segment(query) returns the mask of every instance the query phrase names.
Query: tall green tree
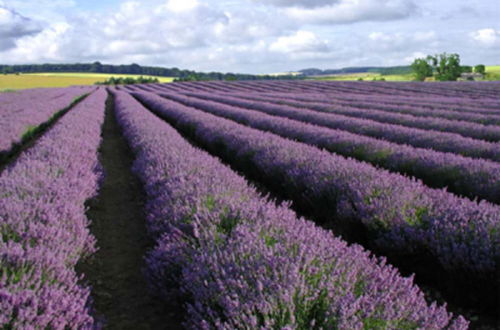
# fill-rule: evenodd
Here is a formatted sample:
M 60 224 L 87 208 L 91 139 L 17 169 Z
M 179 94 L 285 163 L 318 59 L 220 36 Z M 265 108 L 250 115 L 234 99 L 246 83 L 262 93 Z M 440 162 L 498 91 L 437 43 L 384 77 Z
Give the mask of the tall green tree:
M 443 81 L 456 81 L 460 76 L 462 72 L 460 64 L 460 56 L 457 54 L 451 54 L 444 53 L 433 56 L 428 56 L 427 58 L 428 62 L 432 65 L 436 80 Z
M 420 81 L 424 81 L 426 77 L 428 77 L 432 76 L 433 72 L 433 70 L 431 66 L 426 59 L 419 58 L 421 59 L 415 59 L 413 63 L 411 65 L 412 70 L 415 76 L 416 80 Z
M 474 67 L 474 71 L 475 73 L 479 73 L 483 75 L 486 73 L 485 69 L 485 65 L 481 64 L 479 64 Z
M 90 67 L 90 71 L 92 72 L 101 73 L 102 71 L 102 64 L 100 62 L 96 61 L 97 62 L 92 63 Z
M 472 66 L 464 65 L 466 66 L 461 66 L 461 72 L 464 73 L 472 73 L 473 71 L 473 70 Z

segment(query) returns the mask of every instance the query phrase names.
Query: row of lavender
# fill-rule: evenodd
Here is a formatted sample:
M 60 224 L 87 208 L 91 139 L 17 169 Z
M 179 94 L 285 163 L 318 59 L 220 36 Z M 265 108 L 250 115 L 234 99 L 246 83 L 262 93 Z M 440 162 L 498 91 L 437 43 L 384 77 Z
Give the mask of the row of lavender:
M 85 215 L 85 201 L 95 195 L 101 173 L 98 163 L 97 151 L 100 144 L 100 134 L 104 116 L 104 105 L 107 93 L 102 89 L 94 92 L 65 115 L 29 149 L 23 152 L 18 159 L 4 170 L 0 177 L 0 327 L 7 329 L 76 329 L 91 328 L 94 322 L 89 311 L 89 289 L 78 284 L 80 278 L 75 272 L 74 268 L 79 259 L 94 252 L 94 239 L 88 231 L 88 221 Z
M 287 90 L 293 92 L 303 90 L 310 92 L 314 91 L 325 92 L 338 92 L 343 93 L 348 92 L 352 92 L 363 95 L 381 94 L 408 97 L 413 97 L 417 94 L 424 95 L 431 97 L 435 96 L 440 97 L 461 99 L 470 104 L 485 105 L 498 104 L 496 96 L 500 88 L 499 82 L 473 83 L 459 83 L 455 82 L 451 83 L 441 82 L 432 84 L 417 82 L 388 82 L 364 83 L 344 81 L 345 82 L 331 81 L 288 81 L 283 84 Z M 266 87 L 266 83 L 262 84 L 256 83 L 260 87 Z M 276 86 L 282 86 L 279 82 Z
M 313 102 L 318 102 L 337 105 L 345 105 L 362 109 L 375 109 L 382 112 L 408 114 L 419 117 L 430 117 L 445 118 L 453 120 L 468 121 L 487 125 L 490 124 L 498 124 L 500 117 L 498 110 L 481 108 L 475 108 L 459 103 L 453 103 L 449 106 L 441 105 L 442 100 L 434 97 L 426 100 L 425 96 L 414 100 L 406 98 L 402 99 L 398 98 L 394 99 L 385 95 L 361 95 L 318 93 L 290 94 L 292 93 L 262 93 L 263 95 L 270 94 L 276 95 L 294 100 Z
M 289 105 L 296 107 L 327 113 L 333 113 L 358 118 L 369 119 L 378 122 L 398 125 L 426 130 L 457 133 L 463 136 L 495 142 L 500 141 L 500 126 L 496 125 L 500 123 L 500 115 L 495 115 L 487 116 L 486 122 L 490 125 L 432 117 L 418 117 L 406 114 L 391 113 L 381 110 L 377 110 L 377 104 L 371 104 L 364 109 L 357 108 L 347 104 L 334 104 L 322 95 L 311 94 L 304 98 L 299 99 L 285 95 L 263 94 L 265 95 L 231 94 L 235 97 Z M 318 101 L 323 99 L 323 103 Z
M 453 192 L 473 199 L 478 198 L 488 200 L 495 203 L 500 203 L 500 163 L 479 159 L 474 159 L 448 153 L 437 152 L 432 150 L 416 148 L 354 134 L 340 130 L 331 129 L 284 118 L 268 115 L 260 112 L 210 101 L 206 100 L 206 95 L 202 94 L 201 99 L 186 96 L 181 94 L 163 93 L 162 96 L 213 114 L 233 120 L 245 125 L 262 130 L 271 132 L 287 138 L 293 139 L 328 150 L 341 155 L 372 163 L 390 170 L 422 179 L 428 186 L 440 188 L 446 187 Z
M 200 92 L 240 94 L 248 95 L 250 93 L 265 96 L 275 96 L 292 100 L 309 101 L 320 102 L 335 105 L 346 105 L 354 108 L 367 109 L 375 109 L 386 112 L 408 114 L 415 116 L 432 117 L 438 117 L 455 120 L 468 121 L 483 124 L 494 124 L 500 122 L 500 115 L 498 112 L 498 107 L 492 108 L 476 107 L 479 105 L 473 104 L 468 105 L 463 100 L 459 100 L 446 98 L 428 97 L 419 94 L 415 97 L 393 97 L 386 95 L 374 94 L 360 95 L 347 92 L 343 93 L 316 92 L 304 93 L 289 93 L 284 91 L 272 92 L 272 88 L 264 90 L 258 93 L 252 93 L 247 90 L 234 88 L 234 86 L 222 83 L 213 82 L 205 84 L 200 83 L 187 90 L 180 86 L 173 88 L 176 84 L 164 85 L 166 84 L 149 85 L 150 87 L 163 88 L 168 91 L 173 91 L 185 93 L 194 92 Z M 210 85 L 210 89 L 204 87 Z M 142 87 L 149 87 L 145 85 Z
M 309 222 L 298 218 L 286 206 L 278 206 L 262 197 L 239 176 L 208 154 L 192 147 L 172 128 L 150 113 L 128 94 L 115 91 L 117 118 L 137 157 L 133 167 L 146 186 L 149 227 L 158 243 L 154 251 L 148 256 L 149 274 L 151 281 L 166 298 L 180 297 L 187 302 L 188 320 L 186 326 L 197 329 L 270 328 L 342 328 L 357 329 L 378 327 L 389 328 L 437 328 L 461 329 L 467 327 L 467 322 L 460 317 L 453 320 L 446 310 L 435 305 L 427 306 L 421 292 L 412 283 L 411 279 L 400 277 L 395 269 L 371 257 L 357 245 L 350 246 Z M 190 114 L 179 107 L 178 118 Z M 146 100 L 151 96 L 140 95 Z
M 270 186 L 274 185 L 281 189 L 284 196 L 298 204 L 302 204 L 319 214 L 324 214 L 331 219 L 344 219 L 361 222 L 369 231 L 371 245 L 388 254 L 404 254 L 413 255 L 419 252 L 432 255 L 435 261 L 448 270 L 462 270 L 474 276 L 492 278 L 499 259 L 500 229 L 500 210 L 497 206 L 484 202 L 476 203 L 464 198 L 459 198 L 445 191 L 430 189 L 420 182 L 395 174 L 300 143 L 281 138 L 275 135 L 242 126 L 226 119 L 220 118 L 149 93 L 133 93 L 135 97 L 194 139 L 244 171 L 253 172 Z
M 255 98 L 251 100 L 228 96 L 198 93 L 196 96 L 222 103 L 228 104 L 242 108 L 257 110 L 268 114 L 297 120 L 325 127 L 347 131 L 356 134 L 367 136 L 400 144 L 406 144 L 418 148 L 432 149 L 438 151 L 459 154 L 467 157 L 482 158 L 500 162 L 500 143 L 489 142 L 470 138 L 452 133 L 431 131 L 389 124 L 381 123 L 371 120 L 330 113 L 323 113 L 286 105 L 260 101 Z
M 200 99 L 200 100 L 178 94 L 163 94 L 205 111 L 217 112 L 217 114 L 236 119 L 241 123 L 274 132 L 283 136 L 295 139 L 321 147 L 337 153 L 364 161 L 395 171 L 420 178 L 431 187 L 447 187 L 451 191 L 473 199 L 477 197 L 498 203 L 500 198 L 499 165 L 496 161 L 469 158 L 446 152 L 440 152 L 432 150 L 435 144 L 430 140 L 426 146 L 430 149 L 412 147 L 408 145 L 392 143 L 387 141 L 344 131 L 342 126 L 335 129 L 324 128 L 325 121 L 320 113 L 309 112 L 298 108 L 275 105 L 267 103 L 258 103 L 222 95 L 202 93 L 184 93 Z M 491 152 L 500 155 L 500 145 L 496 143 L 483 143 L 470 139 L 466 140 L 478 142 L 482 147 L 486 144 Z M 292 120 L 287 120 L 275 116 L 279 116 L 295 119 L 300 119 L 315 125 L 308 125 Z M 260 116 L 250 109 L 261 110 Z M 150 89 L 157 92 L 163 89 Z M 218 101 L 218 103 L 210 102 L 206 100 Z M 263 113 L 267 113 L 274 116 L 267 116 Z M 346 123 L 349 127 L 353 125 Z
M 92 87 L 73 87 L 61 89 L 36 89 L 17 92 L 2 93 L 0 96 L 0 154 L 8 152 L 14 144 L 20 143 L 24 134 L 29 134 L 31 130 L 46 122 L 59 111 L 68 107 L 77 98 L 92 91 Z
M 392 83 L 388 84 L 378 83 L 338 82 L 298 81 L 281 81 L 265 82 L 257 82 L 191 82 L 170 84 L 166 87 L 173 91 L 182 92 L 191 91 L 228 92 L 289 93 L 320 93 L 344 97 L 349 95 L 355 98 L 379 96 L 389 100 L 396 100 L 405 104 L 425 104 L 434 108 L 441 108 L 460 111 L 468 109 L 481 112 L 491 110 L 496 111 L 500 105 L 497 96 L 500 91 L 500 83 L 496 82 L 480 83 L 482 84 L 458 83 L 451 84 L 441 83 L 430 84 L 424 83 Z

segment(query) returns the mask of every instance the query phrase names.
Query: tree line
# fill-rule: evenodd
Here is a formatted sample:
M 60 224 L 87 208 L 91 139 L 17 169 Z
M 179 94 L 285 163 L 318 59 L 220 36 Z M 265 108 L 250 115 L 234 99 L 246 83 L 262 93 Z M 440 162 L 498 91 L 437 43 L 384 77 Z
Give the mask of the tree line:
M 418 58 L 410 65 L 417 81 L 423 81 L 428 77 L 433 77 L 439 81 L 455 81 L 464 73 L 477 73 L 483 75 L 485 74 L 485 67 L 483 64 L 479 64 L 473 67 L 460 64 L 460 57 L 457 53 L 452 54 L 442 53 L 443 54 L 429 55 L 425 58 Z
M 159 83 L 159 82 L 158 78 L 150 77 L 145 77 L 141 76 L 136 78 L 131 77 L 127 77 L 123 78 L 121 77 L 115 78 L 117 77 L 111 77 L 108 79 L 102 82 L 96 82 L 95 85 L 123 85 L 136 84 L 155 83 Z
M 141 66 L 137 64 L 123 65 L 117 65 L 103 64 L 98 61 L 93 63 L 57 64 L 39 64 L 17 65 L 0 65 L 0 72 L 4 74 L 25 73 L 37 73 L 48 72 L 52 73 L 63 72 L 95 73 L 116 74 L 128 74 L 167 77 L 174 77 L 181 81 L 210 80 L 260 80 L 299 79 L 301 77 L 289 76 L 254 75 L 248 74 L 211 72 L 198 72 L 190 70 L 183 70 L 175 67 L 171 68 Z

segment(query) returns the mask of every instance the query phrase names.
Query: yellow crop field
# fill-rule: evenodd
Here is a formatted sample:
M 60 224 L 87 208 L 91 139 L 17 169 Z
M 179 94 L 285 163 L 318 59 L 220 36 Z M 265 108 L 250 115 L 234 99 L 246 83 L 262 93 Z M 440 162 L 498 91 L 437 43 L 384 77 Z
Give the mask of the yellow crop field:
M 107 80 L 111 77 L 129 77 L 136 78 L 141 75 L 111 74 L 85 73 L 36 73 L 34 74 L 17 74 L 0 75 L 0 90 L 27 89 L 31 88 L 54 87 L 66 87 L 76 85 L 90 85 Z M 157 78 L 163 83 L 172 82 L 174 78 L 170 77 L 165 77 L 143 76 Z

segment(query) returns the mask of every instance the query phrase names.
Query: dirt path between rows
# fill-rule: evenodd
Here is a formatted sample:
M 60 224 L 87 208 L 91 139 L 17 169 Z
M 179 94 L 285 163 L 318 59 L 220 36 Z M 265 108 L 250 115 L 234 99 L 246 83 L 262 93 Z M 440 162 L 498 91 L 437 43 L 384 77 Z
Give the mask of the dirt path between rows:
M 169 306 L 150 294 L 142 270 L 145 265 L 143 258 L 153 244 L 147 235 L 143 210 L 144 196 L 141 184 L 131 171 L 133 156 L 115 119 L 113 106 L 109 98 L 103 130 L 103 140 L 100 150 L 100 159 L 105 171 L 105 178 L 98 197 L 88 203 L 89 209 L 87 215 L 91 221 L 91 231 L 97 240 L 98 252 L 78 267 L 79 272 L 83 273 L 92 288 L 93 305 L 96 311 L 95 317 L 104 321 L 104 329 L 181 329 L 181 313 L 178 307 Z

